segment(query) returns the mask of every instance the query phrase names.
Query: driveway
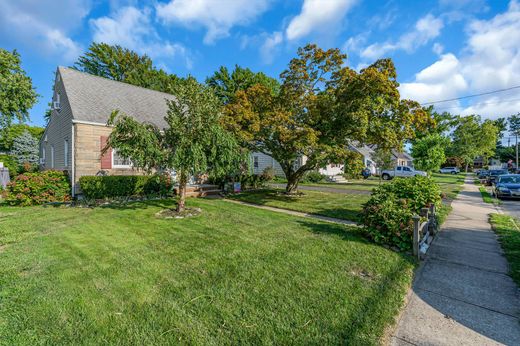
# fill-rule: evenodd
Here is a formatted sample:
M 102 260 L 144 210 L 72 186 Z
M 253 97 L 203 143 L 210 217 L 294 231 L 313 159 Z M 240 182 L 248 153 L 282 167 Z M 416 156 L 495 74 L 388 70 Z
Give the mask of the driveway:
M 341 188 L 336 188 L 325 186 L 313 186 L 299 185 L 298 188 L 300 190 L 316 191 L 323 192 L 327 192 L 343 194 L 363 194 L 370 195 L 372 191 L 362 190 L 347 189 Z M 280 184 L 272 183 L 268 185 L 274 188 L 281 189 L 285 189 L 286 185 L 284 184 Z

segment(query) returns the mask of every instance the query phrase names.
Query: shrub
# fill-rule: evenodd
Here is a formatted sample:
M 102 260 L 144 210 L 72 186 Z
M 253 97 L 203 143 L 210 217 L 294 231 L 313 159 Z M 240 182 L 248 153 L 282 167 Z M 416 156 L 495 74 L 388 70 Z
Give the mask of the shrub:
M 391 246 L 395 246 L 402 250 L 407 250 L 412 247 L 413 231 L 413 226 L 412 215 L 420 213 L 421 208 L 427 207 L 433 204 L 440 208 L 441 198 L 440 199 L 441 192 L 439 186 L 429 177 L 417 176 L 413 178 L 397 178 L 389 183 L 380 186 L 374 190 L 372 195 L 368 202 L 364 205 L 363 212 L 364 228 L 367 233 L 375 242 Z
M 64 202 L 70 200 L 70 184 L 67 172 L 55 171 L 50 170 L 37 173 L 27 173 L 18 175 L 13 181 L 8 184 L 7 189 L 7 195 L 5 199 L 6 203 L 13 205 L 25 206 L 36 205 L 52 202 Z
M 362 155 L 357 152 L 349 151 L 346 158 L 345 162 L 344 171 L 344 177 L 347 179 L 360 179 L 362 176 L 362 170 L 365 169 Z
M 305 174 L 306 175 L 302 178 L 302 182 L 318 183 L 324 181 L 326 177 L 326 176 L 316 171 L 310 171 Z
M 108 199 L 116 197 L 124 197 L 141 196 L 158 195 L 165 196 L 171 193 L 173 186 L 170 176 L 165 174 L 161 175 L 157 174 L 149 176 L 84 176 L 79 179 L 82 192 L 85 198 L 90 199 Z
M 18 163 L 17 163 L 15 158 L 9 155 L 4 154 L 0 154 L 0 162 L 3 162 L 5 168 L 6 167 L 9 171 L 9 172 L 11 179 L 14 179 L 18 174 L 19 168 Z
M 264 169 L 262 173 L 262 178 L 264 182 L 269 182 L 274 180 L 275 176 L 275 171 L 273 167 L 269 166 Z

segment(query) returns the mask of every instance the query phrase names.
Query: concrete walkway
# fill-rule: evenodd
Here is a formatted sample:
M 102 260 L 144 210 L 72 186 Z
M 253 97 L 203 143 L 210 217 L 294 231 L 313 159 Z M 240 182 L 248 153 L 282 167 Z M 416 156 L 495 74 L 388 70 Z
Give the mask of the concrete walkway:
M 274 207 L 267 206 L 250 203 L 225 198 L 224 200 L 233 203 L 252 207 L 271 211 L 279 213 L 301 217 L 311 218 L 327 222 L 355 226 L 359 226 L 356 222 L 351 221 L 329 217 L 320 215 L 312 214 Z
M 488 215 L 497 211 L 489 204 L 483 203 L 478 188 L 468 179 L 464 185 L 464 189 L 452 204 L 453 210 L 431 247 L 425 261 L 418 272 L 408 299 L 408 303 L 389 342 L 394 345 L 520 345 L 520 304 L 518 288 L 508 275 L 508 263 L 504 257 L 496 236 L 489 226 Z

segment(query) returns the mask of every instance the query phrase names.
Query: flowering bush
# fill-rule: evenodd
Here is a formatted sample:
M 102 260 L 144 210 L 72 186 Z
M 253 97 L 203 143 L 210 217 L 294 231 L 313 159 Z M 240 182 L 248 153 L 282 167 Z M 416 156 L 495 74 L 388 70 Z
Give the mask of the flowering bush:
M 413 224 L 412 215 L 420 213 L 421 208 L 428 207 L 433 204 L 440 208 L 441 198 L 441 192 L 439 187 L 430 177 L 417 176 L 413 178 L 397 178 L 386 184 L 380 186 L 374 190 L 372 196 L 364 206 L 363 212 L 364 228 L 367 233 L 375 242 L 397 247 L 402 250 L 407 250 L 412 247 L 413 231 Z
M 14 205 L 24 206 L 37 205 L 52 202 L 63 202 L 71 200 L 70 192 L 71 188 L 68 176 L 65 172 L 51 170 L 35 173 L 27 173 L 18 175 L 14 180 L 7 185 L 7 194 L 5 200 L 7 204 Z

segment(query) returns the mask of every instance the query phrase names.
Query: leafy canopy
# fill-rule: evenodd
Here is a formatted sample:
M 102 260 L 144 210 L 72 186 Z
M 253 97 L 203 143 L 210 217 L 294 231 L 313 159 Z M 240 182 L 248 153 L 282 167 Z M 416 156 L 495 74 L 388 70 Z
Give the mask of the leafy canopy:
M 27 130 L 35 139 L 39 140 L 44 132 L 44 128 L 35 126 L 31 126 L 24 124 L 13 124 L 8 128 L 4 131 L 0 132 L 0 151 L 9 152 L 12 148 L 14 139 L 20 136 Z
M 74 67 L 79 70 L 90 74 L 155 90 L 170 93 L 172 93 L 175 84 L 179 82 L 180 78 L 175 75 L 166 73 L 164 70 L 155 68 L 152 61 L 147 55 L 140 55 L 133 51 L 122 47 L 118 45 L 109 45 L 105 43 L 92 43 L 86 53 L 75 62 Z
M 184 193 L 188 177 L 192 175 L 207 173 L 217 177 L 226 175 L 237 170 L 244 158 L 235 138 L 220 125 L 221 111 L 220 102 L 210 87 L 200 84 L 195 80 L 191 78 L 175 86 L 176 101 L 167 101 L 169 110 L 165 119 L 168 125 L 166 129 L 161 129 L 151 124 L 143 124 L 126 115 L 114 112 L 108 124 L 115 126 L 108 140 L 107 146 L 116 148 L 121 156 L 131 159 L 134 166 L 150 171 L 154 169 L 162 169 L 175 170 L 178 174 L 181 193 L 181 198 L 178 204 L 178 211 L 182 211 L 184 207 Z
M 10 52 L 4 49 L 0 48 L 0 128 L 4 129 L 9 127 L 13 120 L 21 122 L 27 121 L 30 118 L 28 112 L 37 101 L 38 95 L 33 87 L 31 78 L 27 76 L 25 71 L 22 69 L 20 55 L 17 51 Z
M 405 140 L 413 138 L 415 130 L 423 128 L 430 121 L 426 112 L 414 101 L 400 99 L 394 66 L 391 60 L 383 59 L 358 72 L 345 66 L 346 56 L 337 49 L 323 50 L 315 45 L 309 45 L 298 49 L 297 57 L 291 60 L 288 67 L 280 76 L 280 93 L 275 93 L 263 84 L 256 84 L 245 90 L 237 91 L 232 101 L 225 106 L 225 117 L 223 122 L 247 148 L 270 155 L 279 162 L 288 180 L 286 191 L 290 193 L 295 189 L 305 172 L 313 170 L 330 162 L 342 162 L 346 158 L 348 142 L 355 140 L 388 148 L 400 148 Z M 306 158 L 299 164 L 302 157 Z
M 14 138 L 10 155 L 14 157 L 20 165 L 27 163 L 32 164 L 37 164 L 39 159 L 38 140 L 32 136 L 29 131 L 25 130 L 19 137 Z
M 280 84 L 276 79 L 272 78 L 261 72 L 256 73 L 247 68 L 243 68 L 237 65 L 230 74 L 227 67 L 223 66 L 210 77 L 206 81 L 207 84 L 214 88 L 216 94 L 223 104 L 227 104 L 233 100 L 237 92 L 241 90 L 243 91 L 255 85 L 259 84 L 271 90 L 272 94 L 277 94 L 280 88 Z
M 450 144 L 449 139 L 438 133 L 432 133 L 414 141 L 411 152 L 412 156 L 414 159 L 414 164 L 416 168 L 430 172 L 439 170 L 442 164 L 446 161 L 446 157 L 445 153 Z

